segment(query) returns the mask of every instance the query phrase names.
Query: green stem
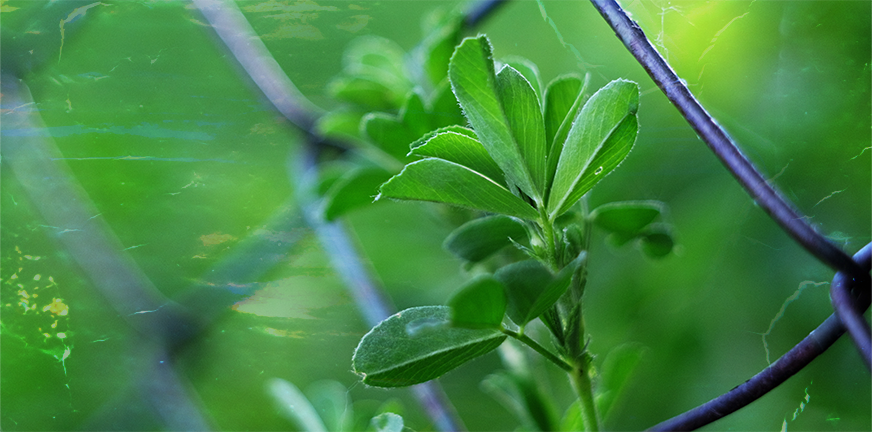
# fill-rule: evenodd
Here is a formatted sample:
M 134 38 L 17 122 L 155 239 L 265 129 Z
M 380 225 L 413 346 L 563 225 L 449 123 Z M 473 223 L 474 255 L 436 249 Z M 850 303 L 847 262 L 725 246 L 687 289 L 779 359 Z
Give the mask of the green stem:
M 552 353 L 532 339 L 524 334 L 520 334 L 511 330 L 505 328 L 501 328 L 502 333 L 514 338 L 525 344 L 555 364 L 562 369 L 568 372 L 572 372 L 573 367 Z
M 575 368 L 569 372 L 572 384 L 579 398 L 581 409 L 581 416 L 585 431 L 592 432 L 599 432 L 599 426 L 596 409 L 593 396 L 592 387 L 587 371 L 581 368 Z
M 543 240 L 546 244 L 546 254 L 547 262 L 554 271 L 559 270 L 559 264 L 557 261 L 557 255 L 553 221 L 550 220 L 544 210 L 540 209 L 540 217 L 539 224 L 542 229 L 544 236 Z

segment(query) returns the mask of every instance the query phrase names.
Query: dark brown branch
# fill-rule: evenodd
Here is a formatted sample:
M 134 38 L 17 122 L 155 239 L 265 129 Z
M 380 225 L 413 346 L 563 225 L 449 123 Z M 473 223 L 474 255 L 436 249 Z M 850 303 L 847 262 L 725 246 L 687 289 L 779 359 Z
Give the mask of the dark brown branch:
M 845 331 L 845 327 L 834 313 L 798 344 L 771 365 L 747 381 L 724 394 L 704 404 L 651 428 L 652 431 L 676 431 L 693 430 L 722 418 L 740 409 L 761 397 L 785 381 L 806 366 L 818 356 L 829 348 Z M 872 244 L 868 244 L 854 256 L 855 262 L 869 273 L 872 256 Z M 852 303 L 853 308 L 860 313 L 868 308 L 870 301 L 870 293 L 868 286 L 858 290 L 858 297 Z M 834 279 L 833 285 L 841 279 L 848 287 L 855 288 L 859 284 L 839 272 Z
M 835 270 L 859 278 L 866 277 L 859 265 L 810 226 L 805 220 L 763 177 L 741 152 L 729 136 L 701 105 L 665 60 L 654 47 L 641 29 L 621 8 L 615 0 L 590 0 L 619 38 L 696 132 L 753 198 L 775 221 L 809 252 Z

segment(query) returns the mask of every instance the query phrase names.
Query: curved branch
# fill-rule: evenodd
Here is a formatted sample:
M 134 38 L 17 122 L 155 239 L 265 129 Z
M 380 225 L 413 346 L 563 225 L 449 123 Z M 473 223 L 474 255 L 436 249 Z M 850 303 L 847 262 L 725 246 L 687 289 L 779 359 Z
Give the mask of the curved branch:
M 476 2 L 466 13 L 466 16 L 464 20 L 464 27 L 471 28 L 481 25 L 484 20 L 491 15 L 500 7 L 508 3 L 508 0 L 484 0 Z
M 711 423 L 732 413 L 758 399 L 782 383 L 803 368 L 832 345 L 845 331 L 845 326 L 834 313 L 798 344 L 771 365 L 747 381 L 724 394 L 704 404 L 673 418 L 656 425 L 648 430 L 655 431 L 677 431 L 692 430 Z M 868 274 L 872 263 L 872 242 L 855 255 L 854 259 L 858 266 L 862 266 Z M 854 309 L 860 312 L 865 311 L 870 303 L 870 290 L 862 289 L 853 305 Z M 847 277 L 842 273 L 838 273 L 833 282 L 834 286 L 841 278 L 847 289 L 859 285 L 856 281 Z
M 872 369 L 872 336 L 869 325 L 865 320 L 860 310 L 856 309 L 851 293 L 851 287 L 867 292 L 870 288 L 870 280 L 867 275 L 866 280 L 855 281 L 843 273 L 838 273 L 833 280 L 830 290 L 830 295 L 836 314 L 851 336 L 867 367 Z M 871 267 L 870 258 L 872 247 L 871 242 L 854 257 L 867 269 Z
M 860 266 L 845 253 L 831 243 L 806 222 L 802 216 L 769 184 L 737 147 L 730 137 L 701 105 L 674 71 L 653 46 L 637 23 L 630 19 L 615 0 L 590 0 L 619 38 L 697 133 L 759 205 L 786 231 L 808 251 L 832 268 L 858 278 L 866 277 Z

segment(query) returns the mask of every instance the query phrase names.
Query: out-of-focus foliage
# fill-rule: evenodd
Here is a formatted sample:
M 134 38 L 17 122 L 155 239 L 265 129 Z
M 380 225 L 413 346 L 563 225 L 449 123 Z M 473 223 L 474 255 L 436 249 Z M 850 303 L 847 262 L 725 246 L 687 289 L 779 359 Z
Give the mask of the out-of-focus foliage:
M 289 148 L 300 140 L 248 81 L 199 14 L 187 2 L 106 2 L 75 12 L 96 2 L 7 1 L 1 5 L 3 70 L 26 80 L 48 129 L 37 132 L 52 137 L 76 177 L 137 264 L 161 291 L 171 297 L 198 283 L 253 232 L 284 243 L 297 232 L 263 232 L 268 219 L 292 197 L 285 163 Z M 833 273 L 800 249 L 758 209 L 676 113 L 588 3 L 545 1 L 509 3 L 479 29 L 492 39 L 498 57 L 520 55 L 537 64 L 544 83 L 568 71 L 592 73 L 591 88 L 600 88 L 616 76 L 635 81 L 642 87 L 639 140 L 617 175 L 608 177 L 590 194 L 590 207 L 631 198 L 667 202 L 678 243 L 673 256 L 656 261 L 593 238 L 586 296 L 586 323 L 592 352 L 607 353 L 628 341 L 646 348 L 605 425 L 614 430 L 642 429 L 729 390 L 776 359 L 831 313 L 827 291 Z M 869 145 L 872 7 L 866 2 L 670 2 L 641 0 L 623 3 L 700 99 L 760 168 L 824 234 L 851 253 L 870 241 L 872 181 Z M 1 354 L 2 430 L 161 429 L 160 421 L 140 408 L 138 376 L 149 365 L 148 346 L 101 297 L 54 238 L 76 226 L 46 226 L 16 177 L 2 168 Z M 356 413 L 379 414 L 386 400 L 411 400 L 405 390 L 376 391 L 357 384 L 348 359 L 367 328 L 316 242 L 308 235 L 272 270 L 255 280 L 235 281 L 256 287 L 256 295 L 238 304 L 181 354 L 177 364 L 218 429 L 279 430 L 295 428 L 274 405 L 265 383 L 279 377 L 307 390 L 314 381 L 334 379 L 347 388 Z M 422 39 L 421 18 L 445 2 L 322 2 L 308 1 L 239 1 L 241 8 L 289 77 L 312 100 L 326 108 L 338 107 L 325 90 L 331 77 L 341 73 L 344 48 L 360 34 L 386 37 L 408 52 Z M 443 303 L 468 277 L 441 243 L 454 226 L 432 218 L 429 206 L 391 203 L 349 213 L 348 223 L 398 308 Z M 788 430 L 869 430 L 871 404 L 868 380 L 853 346 L 844 339 L 773 393 L 708 429 L 775 430 L 786 422 Z M 519 423 L 500 403 L 482 394 L 477 384 L 501 366 L 496 355 L 487 355 L 440 379 L 470 430 L 511 430 Z M 530 367 L 563 406 L 571 400 L 562 371 L 542 362 Z M 403 424 L 418 431 L 433 428 L 417 405 L 404 403 Z M 606 354 L 594 359 L 605 380 L 610 361 Z M 131 408 L 123 417 L 114 417 L 117 407 Z

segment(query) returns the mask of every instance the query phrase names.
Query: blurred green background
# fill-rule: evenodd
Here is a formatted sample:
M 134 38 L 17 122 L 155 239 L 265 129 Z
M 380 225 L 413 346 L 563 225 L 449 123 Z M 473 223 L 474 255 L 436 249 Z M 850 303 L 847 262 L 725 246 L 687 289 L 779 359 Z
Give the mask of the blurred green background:
M 66 25 L 62 39 L 58 23 L 86 2 L 2 1 L 2 70 L 24 80 L 64 160 L 131 256 L 160 291 L 171 297 L 194 285 L 293 196 L 285 159 L 301 140 L 259 92 L 191 4 L 183 1 L 121 1 L 95 5 Z M 647 352 L 606 429 L 639 430 L 698 405 L 743 382 L 768 364 L 784 353 L 832 312 L 827 291 L 834 273 L 793 243 L 751 200 L 670 105 L 588 2 L 513 1 L 501 8 L 479 30 L 490 36 L 497 57 L 520 54 L 537 64 L 546 83 L 560 74 L 591 72 L 595 89 L 620 76 L 641 83 L 640 138 L 626 162 L 589 195 L 591 207 L 615 200 L 656 199 L 668 204 L 679 246 L 675 255 L 653 262 L 631 248 L 608 248 L 599 232 L 592 241 L 585 315 L 593 353 L 602 354 L 627 341 L 644 345 Z M 872 6 L 869 2 L 671 2 L 649 1 L 622 2 L 697 96 L 757 165 L 821 232 L 851 254 L 870 241 L 872 182 L 870 175 L 870 70 Z M 48 227 L 7 165 L 2 169 L 2 302 L 0 430 L 104 429 L 126 411 L 125 429 L 158 430 L 162 425 L 129 394 L 146 361 L 136 336 L 54 239 L 63 227 Z M 373 411 L 391 399 L 415 431 L 433 428 L 406 390 L 365 389 L 350 370 L 352 350 L 368 328 L 316 240 L 300 223 L 301 238 L 282 262 L 257 281 L 260 288 L 253 297 L 236 305 L 182 353 L 177 363 L 216 428 L 223 430 L 290 430 L 294 426 L 278 413 L 264 386 L 269 378 L 283 378 L 303 389 L 326 379 L 342 382 L 359 412 Z M 341 71 L 342 50 L 354 37 L 379 34 L 409 50 L 421 39 L 420 21 L 432 10 L 458 6 L 448 1 L 239 1 L 237 2 L 279 64 L 303 93 L 325 109 L 336 106 L 324 89 L 330 78 Z M 442 303 L 469 276 L 440 245 L 453 226 L 435 217 L 428 205 L 384 203 L 353 212 L 346 220 L 367 260 L 398 308 Z M 754 404 L 706 428 L 712 430 L 866 430 L 871 428 L 870 377 L 849 340 L 842 339 L 806 369 Z M 470 430 L 514 430 L 516 418 L 479 389 L 480 380 L 501 366 L 497 354 L 489 354 L 439 379 Z M 573 396 L 564 375 L 550 364 L 538 363 L 535 372 L 564 409 Z

